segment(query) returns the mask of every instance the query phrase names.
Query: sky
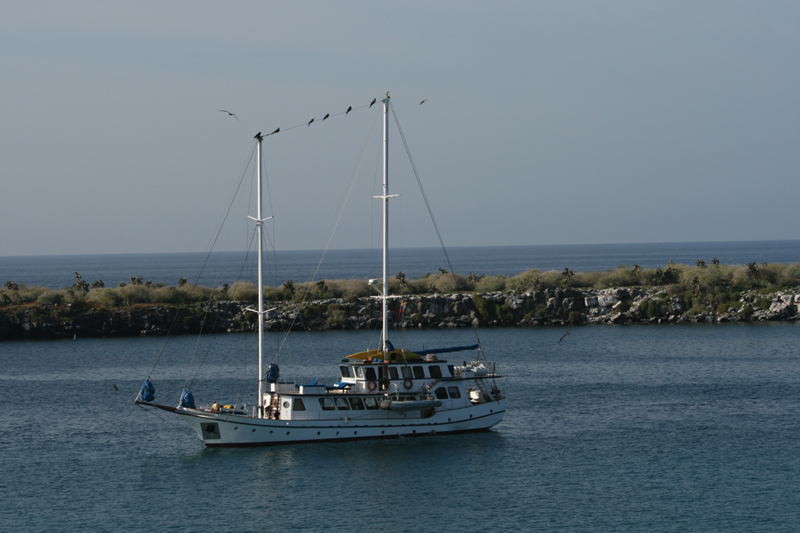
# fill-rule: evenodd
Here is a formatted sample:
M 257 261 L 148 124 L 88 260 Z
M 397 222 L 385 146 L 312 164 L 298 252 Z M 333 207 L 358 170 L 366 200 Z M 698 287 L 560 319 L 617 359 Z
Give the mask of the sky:
M 240 250 L 246 247 L 253 135 L 280 127 L 284 131 L 263 141 L 268 190 L 265 211 L 275 216 L 269 237 L 277 249 L 367 248 L 376 245 L 380 106 L 365 107 L 388 92 L 441 236 L 446 246 L 526 245 L 799 239 L 800 225 L 800 3 L 795 1 L 525 1 L 157 2 L 81 1 L 0 2 L 0 256 L 208 251 L 241 177 L 244 200 L 234 202 L 215 249 Z M 390 131 L 390 192 L 402 195 L 392 202 L 392 244 L 407 247 L 439 245 L 399 133 Z

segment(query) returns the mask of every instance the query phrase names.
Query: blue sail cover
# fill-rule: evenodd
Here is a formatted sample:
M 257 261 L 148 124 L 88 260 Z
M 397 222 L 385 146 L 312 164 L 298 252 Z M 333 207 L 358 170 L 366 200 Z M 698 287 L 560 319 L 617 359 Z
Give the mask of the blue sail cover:
M 142 386 L 141 393 L 141 397 L 143 401 L 151 402 L 154 399 L 155 389 L 153 385 L 149 380 L 145 380 Z
M 183 394 L 181 398 L 180 406 L 192 409 L 196 409 L 195 403 L 191 391 L 188 389 L 186 389 Z
M 277 383 L 279 378 L 279 368 L 277 364 L 274 363 L 269 366 L 267 374 L 267 382 L 272 383 Z
M 476 345 L 462 346 L 434 349 L 425 349 L 415 352 L 422 354 L 433 354 L 455 352 L 459 351 L 476 350 L 480 347 L 477 343 Z

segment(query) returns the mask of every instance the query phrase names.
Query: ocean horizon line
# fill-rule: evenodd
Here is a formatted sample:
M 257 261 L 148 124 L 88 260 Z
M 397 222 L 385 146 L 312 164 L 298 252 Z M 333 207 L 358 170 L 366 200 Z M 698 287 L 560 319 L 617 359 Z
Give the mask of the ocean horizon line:
M 474 245 L 446 246 L 447 250 L 501 249 L 552 248 L 579 248 L 627 246 L 673 246 L 688 245 L 692 246 L 711 245 L 743 245 L 751 243 L 765 244 L 770 243 L 800 243 L 800 239 L 749 239 L 747 240 L 714 240 L 680 241 L 620 242 L 596 243 L 561 244 L 521 244 L 499 245 Z M 249 253 L 246 249 L 231 250 L 144 252 L 100 252 L 65 254 L 40 254 L 0 255 L 0 258 L 9 259 L 17 258 L 78 257 L 137 256 L 223 254 L 234 254 Z M 315 249 L 284 249 L 270 250 L 269 253 L 310 253 L 327 251 L 321 248 Z M 410 246 L 408 247 L 395 247 L 391 251 L 440 250 L 442 246 Z M 327 252 L 360 252 L 371 251 L 378 248 L 328 248 Z

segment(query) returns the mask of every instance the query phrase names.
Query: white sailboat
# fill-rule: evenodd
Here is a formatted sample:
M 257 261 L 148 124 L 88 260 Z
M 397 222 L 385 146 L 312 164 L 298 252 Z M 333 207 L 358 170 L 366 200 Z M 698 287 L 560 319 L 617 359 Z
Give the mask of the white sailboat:
M 430 435 L 486 430 L 501 422 L 506 411 L 506 397 L 496 385 L 497 374 L 495 364 L 486 360 L 479 345 L 444 348 L 417 352 L 395 349 L 389 339 L 388 227 L 389 199 L 388 172 L 389 94 L 383 100 L 383 194 L 376 197 L 383 203 L 383 278 L 378 289 L 378 279 L 369 282 L 379 290 L 382 303 L 382 347 L 349 355 L 339 366 L 335 382 L 328 386 L 319 383 L 303 384 L 281 381 L 275 363 L 264 370 L 263 343 L 265 315 L 261 258 L 261 233 L 264 220 L 261 210 L 261 164 L 258 164 L 257 214 L 255 218 L 258 234 L 258 330 L 258 394 L 255 405 L 247 410 L 214 406 L 205 409 L 196 407 L 190 393 L 184 391 L 177 407 L 153 403 L 153 385 L 147 380 L 135 403 L 146 408 L 157 408 L 177 415 L 192 427 L 207 447 L 233 447 Z M 457 366 L 443 358 L 445 353 L 475 350 L 478 356 Z M 256 138 L 257 160 L 261 159 L 262 136 L 258 134 Z

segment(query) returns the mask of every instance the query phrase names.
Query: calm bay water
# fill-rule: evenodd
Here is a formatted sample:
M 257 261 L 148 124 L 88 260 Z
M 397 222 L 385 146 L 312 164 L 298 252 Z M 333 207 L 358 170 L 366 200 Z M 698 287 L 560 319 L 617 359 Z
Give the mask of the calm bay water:
M 190 429 L 165 413 L 157 415 L 133 406 L 134 396 L 164 346 L 166 350 L 152 376 L 160 402 L 176 402 L 185 378 L 194 373 L 189 364 L 197 339 L 85 339 L 51 342 L 7 342 L 0 344 L 0 384 L 7 402 L 0 439 L 4 512 L 0 514 L 0 530 L 152 531 L 253 531 L 390 529 L 400 531 L 592 531 L 794 531 L 800 527 L 800 355 L 796 347 L 800 323 L 578 327 L 559 344 L 562 328 L 478 330 L 488 357 L 499 365 L 510 403 L 505 421 L 491 431 L 467 435 L 240 450 L 204 450 Z M 252 337 L 248 335 L 217 336 L 201 377 L 191 386 L 199 402 L 254 397 Z M 292 336 L 281 359 L 283 377 L 333 380 L 336 361 L 366 344 L 365 332 L 324 332 Z M 409 331 L 392 339 L 406 347 L 464 344 L 474 341 L 472 330 Z
M 473 273 L 481 275 L 515 275 L 532 268 L 541 270 L 606 271 L 621 265 L 631 266 L 638 264 L 645 269 L 663 267 L 670 261 L 693 265 L 701 258 L 709 264 L 716 256 L 723 264 L 772 263 L 800 263 L 800 240 L 778 241 L 704 242 L 680 243 L 569 245 L 494 247 L 457 247 L 448 250 L 451 266 L 440 248 L 417 248 L 393 250 L 390 256 L 390 273 L 402 272 L 412 280 L 441 268 L 463 274 Z M 190 282 L 208 286 L 219 286 L 239 280 L 256 280 L 254 264 L 242 269 L 244 253 L 221 252 L 208 255 L 197 253 L 47 256 L 0 257 L 0 282 L 12 281 L 21 284 L 59 289 L 72 285 L 75 281 L 74 273 L 79 272 L 88 283 L 102 279 L 107 287 L 130 281 L 130 276 L 142 276 L 143 280 L 174 286 L 182 276 Z M 379 277 L 381 270 L 381 253 L 374 250 L 332 250 L 327 253 L 314 279 L 363 279 Z M 298 283 L 312 279 L 322 257 L 322 251 L 281 251 L 270 257 L 266 283 L 277 287 L 289 278 Z

